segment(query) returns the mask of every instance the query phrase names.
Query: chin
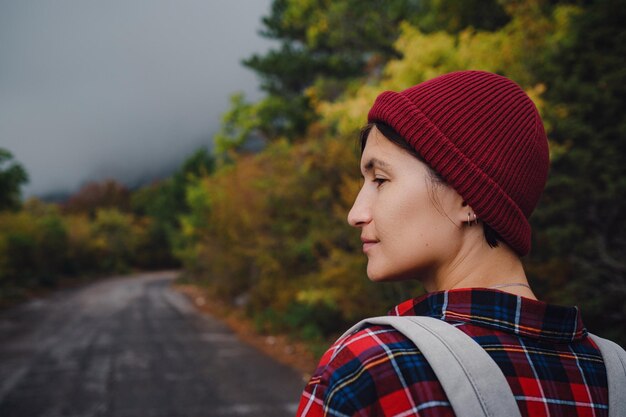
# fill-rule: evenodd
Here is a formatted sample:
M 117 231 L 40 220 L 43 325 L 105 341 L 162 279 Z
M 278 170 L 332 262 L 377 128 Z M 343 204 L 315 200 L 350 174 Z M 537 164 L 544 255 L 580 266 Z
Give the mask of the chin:
M 415 279 L 418 275 L 414 272 L 404 271 L 382 271 L 367 267 L 367 275 L 371 282 L 391 282 L 402 281 L 406 280 Z
M 417 262 L 406 264 L 402 266 L 396 265 L 392 266 L 388 264 L 382 264 L 370 261 L 367 265 L 367 275 L 371 282 L 393 282 L 410 280 L 414 280 L 424 282 L 434 275 L 435 267 L 434 263 L 422 262 Z

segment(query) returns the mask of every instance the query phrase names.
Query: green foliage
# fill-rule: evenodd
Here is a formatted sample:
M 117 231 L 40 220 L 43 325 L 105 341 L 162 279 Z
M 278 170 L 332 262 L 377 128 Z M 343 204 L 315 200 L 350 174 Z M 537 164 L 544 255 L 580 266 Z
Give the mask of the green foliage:
M 406 295 L 406 286 L 391 286 L 383 292 L 365 279 L 365 259 L 360 253 L 359 233 L 346 225 L 345 216 L 358 187 L 357 172 L 358 164 L 353 143 L 320 135 L 318 140 L 297 144 L 280 141 L 271 144 L 260 154 L 236 156 L 232 164 L 223 166 L 211 176 L 200 179 L 188 187 L 187 201 L 192 210 L 181 218 L 183 226 L 177 253 L 189 275 L 209 285 L 222 300 L 246 300 L 248 312 L 256 317 L 258 327 L 265 331 L 292 331 L 313 343 L 337 331 L 338 327 L 368 312 L 379 311 L 400 300 L 399 294 Z
M 84 214 L 64 215 L 64 222 L 66 227 L 68 240 L 66 257 L 67 263 L 66 269 L 58 273 L 59 275 L 78 276 L 86 276 L 99 274 L 105 271 L 100 271 L 101 260 L 99 257 L 101 253 L 101 243 L 94 238 L 93 229 L 92 225 L 93 221 Z
M 146 238 L 141 243 L 137 250 L 138 255 L 136 259 L 138 267 L 153 268 L 174 267 L 178 266 L 178 261 L 173 255 L 174 248 L 179 235 L 180 223 L 178 218 L 190 210 L 186 200 L 186 189 L 199 178 L 208 175 L 215 170 L 215 158 L 204 148 L 200 148 L 190 155 L 172 177 L 157 183 L 152 184 L 135 191 L 131 199 L 131 206 L 136 216 L 143 218 L 142 222 L 146 230 Z
M 152 184 L 135 191 L 131 197 L 131 206 L 137 222 L 145 229 L 145 239 L 141 240 L 136 252 L 135 266 L 148 269 L 176 267 L 178 264 L 172 254 L 172 240 L 177 230 L 177 222 L 176 217 L 182 206 L 181 201 L 177 200 L 173 185 L 174 181 L 170 178 L 161 182 Z
M 500 4 L 506 2 L 493 0 L 423 0 L 420 6 L 421 11 L 418 14 L 417 24 L 421 30 L 426 32 L 445 31 L 449 33 L 457 33 L 470 27 L 478 30 L 491 31 L 496 31 L 508 23 L 510 18 Z
M 17 288 L 30 288 L 41 285 L 48 286 L 54 284 L 55 275 L 64 270 L 66 260 L 67 240 L 67 230 L 57 208 L 32 201 L 22 211 L 0 213 L 0 292 Z
M 375 75 L 390 58 L 399 58 L 402 52 L 393 45 L 400 34 L 400 23 L 406 22 L 429 32 L 442 30 L 457 33 L 469 27 L 479 30 L 499 28 L 508 22 L 509 17 L 496 0 L 473 0 L 469 1 L 451 0 L 349 0 L 329 1 L 275 0 L 272 5 L 270 14 L 263 19 L 263 36 L 280 42 L 280 47 L 261 55 L 257 54 L 245 60 L 243 64 L 254 70 L 261 77 L 261 88 L 268 93 L 267 97 L 255 105 L 242 106 L 239 98 L 235 98 L 224 122 L 224 133 L 236 147 L 245 141 L 251 124 L 269 141 L 283 136 L 292 140 L 302 137 L 310 125 L 318 119 L 314 105 L 308 97 L 307 90 L 315 85 L 318 100 L 335 100 L 352 79 Z M 253 111 L 253 118 L 239 118 L 247 111 Z M 221 133 L 219 143 L 225 138 Z
M 230 102 L 231 108 L 224 114 L 220 131 L 214 137 L 215 151 L 219 156 L 234 150 L 240 150 L 243 146 L 248 138 L 255 130 L 260 128 L 260 122 L 258 114 L 258 107 L 247 103 L 242 93 L 238 93 L 231 96 Z
M 61 205 L 47 204 L 35 199 L 29 200 L 20 209 L 14 204 L 14 210 L 0 212 L 0 305 L 9 299 L 18 299 L 29 291 L 42 287 L 53 287 L 66 278 L 81 279 L 85 277 L 116 273 L 123 273 L 135 268 L 149 269 L 179 266 L 172 253 L 173 242 L 178 235 L 179 223 L 178 217 L 189 210 L 185 197 L 187 186 L 211 174 L 215 167 L 215 158 L 205 149 L 199 149 L 187 158 L 180 168 L 171 178 L 133 192 L 114 180 L 88 183 Z M 0 174 L 19 173 L 15 164 Z M 10 154 L 2 153 L 6 161 L 10 159 Z
M 539 249 L 533 259 L 536 269 L 559 260 L 564 269 L 556 273 L 565 276 L 553 282 L 547 278 L 542 284 L 553 300 L 575 299 L 581 306 L 586 323 L 595 331 L 601 331 L 615 340 L 626 342 L 622 329 L 626 324 L 626 308 L 622 300 L 626 297 L 626 263 L 623 256 L 626 251 L 626 224 L 621 217 L 626 208 L 626 121 L 623 116 L 623 110 L 626 106 L 626 29 L 623 24 L 626 14 L 626 0 L 594 1 L 581 13 L 572 13 L 569 26 L 546 52 L 547 65 L 539 66 L 538 70 L 547 87 L 545 98 L 550 104 L 545 115 L 552 128 L 550 135 L 553 147 L 551 173 L 535 223 Z
M 106 209 L 104 208 L 97 211 L 92 227 L 92 236 L 96 243 L 96 248 L 98 252 L 99 265 L 98 269 L 106 273 L 121 273 L 129 271 L 134 251 L 137 247 L 141 238 L 142 231 L 140 227 L 134 223 L 132 215 L 123 213 L 116 209 Z
M 398 302 L 422 293 L 416 283 L 375 285 L 367 280 L 357 232 L 344 220 L 359 187 L 357 134 L 376 95 L 385 89 L 400 90 L 443 73 L 464 69 L 482 69 L 509 76 L 527 91 L 545 118 L 553 163 L 548 186 L 533 218 L 533 252 L 524 262 L 540 297 L 560 304 L 579 304 L 590 330 L 626 344 L 623 333 L 626 311 L 621 299 L 626 296 L 625 225 L 619 215 L 626 210 L 626 123 L 621 113 L 626 105 L 625 34 L 626 0 L 559 1 L 399 0 L 385 1 L 275 0 L 270 14 L 264 20 L 264 36 L 280 41 L 279 48 L 244 61 L 260 76 L 267 96 L 254 104 L 235 94 L 215 142 L 220 164 L 204 148 L 197 152 L 170 178 L 132 193 L 112 186 L 81 190 L 62 215 L 54 207 L 31 202 L 21 211 L 0 213 L 0 291 L 8 292 L 53 282 L 62 274 L 117 272 L 136 267 L 171 265 L 170 247 L 190 278 L 209 286 L 218 298 L 245 306 L 261 331 L 286 331 L 315 344 L 364 316 L 380 314 Z M 0 196 L 11 195 L 19 202 L 19 187 L 26 179 L 14 175 L 12 194 L 0 187 Z M 252 153 L 250 138 L 258 138 L 265 146 L 261 152 Z
M 12 161 L 13 155 L 6 149 L 0 148 L 0 211 L 9 209 L 10 210 L 18 209 L 21 205 L 21 186 L 28 182 L 28 175 L 22 165 L 16 162 Z
M 280 41 L 280 47 L 269 51 L 263 55 L 254 55 L 244 61 L 244 65 L 254 70 L 261 79 L 261 88 L 268 93 L 268 97 L 260 102 L 256 122 L 259 132 L 271 141 L 282 136 L 293 140 L 302 136 L 310 124 L 318 119 L 312 104 L 305 93 L 310 86 L 323 84 L 332 85 L 336 88 L 318 89 L 317 94 L 324 93 L 323 99 L 332 99 L 342 90 L 346 80 L 363 75 L 366 65 L 379 66 L 389 58 L 399 56 L 392 46 L 399 33 L 397 29 L 400 22 L 416 15 L 412 12 L 420 2 L 413 0 L 370 1 L 343 0 L 339 1 L 313 1 L 275 0 L 269 15 L 263 19 L 264 29 L 261 33 L 265 37 Z M 236 130 L 244 132 L 244 125 Z M 232 109 L 238 109 L 236 102 Z
M 62 215 L 57 206 L 30 199 L 21 211 L 0 213 L 0 302 L 4 298 L 20 295 L 26 290 L 42 287 L 54 287 L 62 277 L 90 274 L 97 274 L 127 271 L 133 266 L 138 264 L 137 251 L 147 239 L 146 226 L 137 220 L 130 214 L 114 209 L 98 209 L 93 221 L 85 214 Z
M 88 213 L 63 214 L 56 204 L 47 204 L 32 198 L 26 202 L 21 210 L 0 212 L 0 304 L 6 301 L 23 297 L 27 292 L 43 287 L 55 287 L 63 278 L 92 276 L 102 274 L 126 272 L 135 267 L 155 267 L 153 247 L 155 243 L 149 219 L 137 217 L 114 208 L 103 208 L 97 209 L 92 219 Z
M 182 217 L 182 232 L 176 250 L 190 275 L 210 285 L 220 297 L 245 304 L 263 331 L 291 331 L 313 342 L 366 315 L 380 314 L 394 303 L 421 293 L 415 284 L 374 285 L 365 279 L 365 261 L 358 248 L 358 233 L 348 227 L 344 219 L 359 187 L 355 137 L 375 96 L 384 89 L 400 90 L 440 74 L 461 69 L 482 69 L 506 75 L 525 88 L 545 118 L 554 163 L 548 188 L 533 219 L 534 250 L 524 262 L 541 296 L 556 303 L 581 305 L 585 319 L 593 331 L 626 342 L 616 329 L 622 329 L 626 315 L 620 300 L 624 295 L 624 224 L 618 217 L 625 207 L 624 141 L 626 130 L 620 113 L 624 107 L 624 63 L 623 2 L 498 1 L 458 1 L 448 0 L 379 2 L 277 0 L 265 21 L 265 36 L 282 41 L 281 48 L 245 62 L 261 76 L 268 97 L 257 103 L 246 103 L 241 96 L 233 98 L 233 109 L 226 115 L 222 138 L 231 162 L 187 185 L 188 212 Z M 258 134 L 265 138 L 268 146 L 255 156 L 240 152 L 248 138 Z

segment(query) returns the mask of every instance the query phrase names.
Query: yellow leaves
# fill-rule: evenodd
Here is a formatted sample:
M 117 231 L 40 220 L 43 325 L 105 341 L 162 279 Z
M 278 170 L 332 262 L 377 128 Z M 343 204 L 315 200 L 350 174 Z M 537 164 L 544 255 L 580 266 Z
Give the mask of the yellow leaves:
M 137 252 L 141 245 L 146 245 L 149 239 L 147 231 L 151 223 L 146 219 L 139 219 L 131 214 L 122 212 L 114 208 L 97 210 L 93 219 L 86 214 L 61 214 L 57 206 L 32 199 L 26 203 L 21 211 L 0 214 L 0 278 L 8 280 L 18 287 L 26 287 L 44 283 L 49 286 L 58 276 L 74 274 L 84 275 L 96 272 L 121 272 L 129 269 L 139 256 L 150 256 Z
M 107 271 L 116 272 L 123 272 L 130 268 L 133 254 L 145 238 L 145 228 L 136 222 L 135 218 L 130 214 L 123 213 L 116 209 L 99 209 L 96 213 L 96 217 L 93 223 L 90 238 L 94 240 L 98 251 L 100 267 Z
M 364 84 L 340 100 L 333 102 L 320 102 L 317 107 L 325 125 L 335 131 L 341 137 L 354 137 L 358 131 L 366 122 L 367 113 L 378 94 L 385 90 L 400 91 L 424 81 L 448 72 L 465 69 L 475 69 L 501 73 L 523 74 L 523 65 L 517 61 L 517 48 L 506 30 L 498 32 L 479 32 L 469 28 L 456 35 L 440 32 L 426 34 L 405 22 L 401 29 L 402 34 L 395 43 L 396 49 L 402 54 L 402 58 L 389 62 L 384 69 L 382 79 L 372 84 Z
M 337 135 L 343 138 L 355 137 L 359 131 L 367 122 L 367 113 L 377 95 L 380 93 L 380 88 L 371 86 L 364 86 L 353 96 L 347 97 L 340 101 L 320 103 L 319 108 L 319 112 L 323 118 L 323 123 L 337 133 Z
M 417 28 L 405 23 L 401 27 L 401 35 L 395 43 L 396 49 L 402 54 L 402 58 L 389 62 L 384 69 L 382 79 L 368 84 L 364 84 L 347 93 L 339 100 L 332 102 L 319 102 L 317 108 L 322 117 L 321 123 L 341 138 L 355 137 L 360 128 L 366 123 L 366 115 L 377 95 L 384 90 L 400 91 L 433 77 L 453 71 L 467 69 L 483 70 L 502 74 L 514 80 L 525 89 L 543 115 L 545 104 L 541 97 L 546 88 L 544 84 L 536 82 L 528 69 L 530 55 L 546 47 L 553 37 L 563 36 L 573 16 L 580 12 L 579 8 L 572 6 L 560 6 L 555 9 L 553 21 L 540 14 L 538 9 L 533 6 L 512 8 L 512 22 L 497 32 L 477 31 L 471 28 L 466 29 L 455 35 L 443 32 L 423 33 Z M 558 114 L 565 113 L 557 109 Z
M 395 46 L 402 57 L 388 63 L 378 75 L 352 82 L 338 99 L 323 100 L 335 86 L 321 83 L 308 88 L 305 94 L 321 119 L 311 126 L 306 137 L 296 143 L 277 139 L 257 155 L 237 155 L 230 166 L 223 166 L 189 186 L 186 198 L 192 210 L 182 220 L 182 236 L 187 240 L 180 249 L 186 264 L 219 288 L 218 293 L 231 297 L 246 293 L 257 311 L 269 308 L 283 313 L 295 302 L 315 312 L 324 307 L 340 312 L 342 318 L 350 320 L 378 312 L 391 305 L 398 295 L 411 296 L 415 291 L 382 290 L 365 277 L 365 258 L 358 249 L 358 232 L 347 226 L 346 217 L 360 186 L 358 167 L 358 131 L 367 123 L 367 113 L 378 94 L 385 90 L 400 91 L 433 77 L 456 70 L 473 69 L 500 73 L 514 80 L 524 88 L 540 110 L 545 111 L 543 96 L 546 86 L 534 79 L 529 61 L 561 27 L 566 27 L 576 8 L 558 8 L 553 21 L 539 15 L 536 5 L 510 7 L 513 14 L 510 23 L 494 33 L 468 28 L 455 35 L 443 32 L 425 33 L 405 22 Z M 306 24 L 306 42 L 314 44 L 329 35 L 332 26 L 327 18 L 311 19 L 318 7 L 315 0 L 289 0 L 285 17 L 295 23 L 316 20 L 313 25 Z M 256 109 L 242 104 L 233 119 L 251 117 Z M 551 153 L 557 155 L 567 149 L 551 144 Z
M 395 47 L 404 55 L 401 59 L 390 62 L 385 69 L 386 78 L 383 82 L 381 87 L 385 90 L 402 90 L 426 80 L 450 71 L 460 68 L 455 59 L 455 37 L 442 31 L 430 34 L 424 34 L 418 29 L 404 22 L 401 31 L 401 35 L 396 42 Z
M 556 161 L 562 156 L 568 153 L 573 145 L 571 140 L 567 140 L 562 143 L 558 143 L 553 141 L 549 141 L 549 149 L 550 159 L 553 163 Z
M 19 212 L 0 212 L 0 230 L 4 233 L 17 232 L 25 234 L 35 234 L 37 230 L 37 226 L 36 217 L 25 211 L 21 211 Z
M 496 32 L 478 32 L 472 29 L 466 29 L 460 33 L 457 47 L 458 53 L 458 63 L 460 68 L 465 69 L 473 69 L 499 73 L 504 73 L 511 68 L 515 61 L 515 48 L 511 43 L 510 37 L 506 33 Z
M 87 256 L 85 254 L 90 252 L 94 253 L 105 245 L 104 239 L 92 239 L 92 226 L 91 222 L 86 215 L 70 215 L 65 217 L 65 223 L 67 228 L 68 248 L 69 258 L 76 259 Z
M 552 41 L 556 43 L 561 42 L 567 34 L 572 32 L 571 26 L 574 19 L 582 13 L 583 13 L 583 9 L 581 7 L 573 5 L 560 5 L 555 8 L 553 15 L 553 20 L 555 29 L 552 36 Z
M 329 27 L 328 18 L 326 14 L 320 14 L 318 19 L 315 19 L 313 24 L 308 26 L 306 35 L 307 39 L 307 43 L 310 45 L 315 46 L 319 43 L 319 38 L 326 35 L 329 31 Z
M 301 303 L 305 304 L 314 305 L 322 303 L 328 305 L 335 305 L 341 296 L 337 288 L 333 289 L 323 288 L 310 288 L 312 289 L 302 290 L 298 291 L 296 295 L 296 300 Z
M 544 99 L 543 101 L 542 95 L 546 90 L 546 85 L 542 83 L 535 84 L 537 85 L 527 87 L 525 90 L 528 95 L 534 103 L 538 110 L 541 115 L 543 115 L 545 106 L 546 104 Z
M 304 143 L 292 144 L 282 140 L 274 143 L 257 155 L 239 155 L 233 164 L 222 167 L 209 177 L 205 177 L 189 187 L 187 191 L 191 213 L 182 218 L 184 244 L 180 256 L 212 281 L 220 293 L 234 296 L 245 288 L 253 292 L 255 300 L 271 297 L 271 304 L 284 306 L 295 299 L 295 292 L 287 282 L 317 270 L 329 247 L 334 246 L 338 234 L 342 233 L 341 228 L 348 229 L 344 216 L 338 223 L 333 214 L 333 207 L 348 164 L 351 168 L 357 165 L 351 147 L 344 142 L 320 136 Z M 194 260 L 194 254 L 203 254 L 202 262 Z M 269 294 L 275 290 L 282 294 Z
M 321 39 L 327 35 L 331 29 L 328 20 L 328 15 L 323 11 L 332 3 L 327 0 L 322 1 L 316 0 L 288 0 L 286 5 L 283 17 L 283 21 L 285 26 L 300 28 L 306 29 L 305 34 L 305 40 L 308 45 L 315 46 L 319 44 Z
M 351 207 L 355 200 L 359 190 L 361 186 L 361 181 L 358 175 L 349 175 L 345 174 L 342 178 L 341 185 L 339 189 L 339 194 L 337 197 L 337 202 L 336 209 L 344 211 L 338 214 L 344 217 L 348 216 L 347 215 L 347 210 Z

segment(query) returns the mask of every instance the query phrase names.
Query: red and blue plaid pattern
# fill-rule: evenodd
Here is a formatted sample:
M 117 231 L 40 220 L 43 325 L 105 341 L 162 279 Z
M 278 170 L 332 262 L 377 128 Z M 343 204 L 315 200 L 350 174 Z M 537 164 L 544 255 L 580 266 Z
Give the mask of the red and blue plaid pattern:
M 530 417 L 555 416 L 579 417 L 584 416 L 604 417 L 608 415 L 608 396 L 606 372 L 599 350 L 587 335 L 577 308 L 557 306 L 491 289 L 460 289 L 428 294 L 399 305 L 388 314 L 402 316 L 419 315 L 439 318 L 455 325 L 481 345 L 501 368 L 511 388 L 522 415 Z M 317 369 L 302 394 L 297 416 L 394 416 L 398 417 L 421 416 L 455 416 L 448 399 L 429 364 L 413 343 L 402 334 L 389 326 L 370 326 L 337 341 L 323 356 Z

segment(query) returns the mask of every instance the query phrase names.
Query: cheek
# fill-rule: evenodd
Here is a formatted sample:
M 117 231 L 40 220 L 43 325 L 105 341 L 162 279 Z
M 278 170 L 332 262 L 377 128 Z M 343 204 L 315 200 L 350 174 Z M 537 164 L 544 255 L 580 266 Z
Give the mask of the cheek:
M 429 232 L 429 227 L 434 226 L 432 212 L 434 208 L 431 203 L 426 189 L 413 185 L 412 187 L 402 186 L 397 186 L 393 193 L 390 192 L 382 196 L 376 215 L 377 222 L 380 227 L 379 232 L 381 232 L 387 240 L 401 244 L 406 242 L 409 238 L 418 239 L 422 235 Z
M 384 198 L 384 203 L 378 207 L 376 219 L 376 228 L 382 241 L 380 258 L 376 259 L 372 258 L 371 272 L 377 274 L 381 279 L 390 278 L 400 278 L 422 269 L 431 267 L 447 249 L 450 238 L 451 222 L 435 208 L 426 189 L 415 187 L 402 193 L 394 194 L 394 198 Z

